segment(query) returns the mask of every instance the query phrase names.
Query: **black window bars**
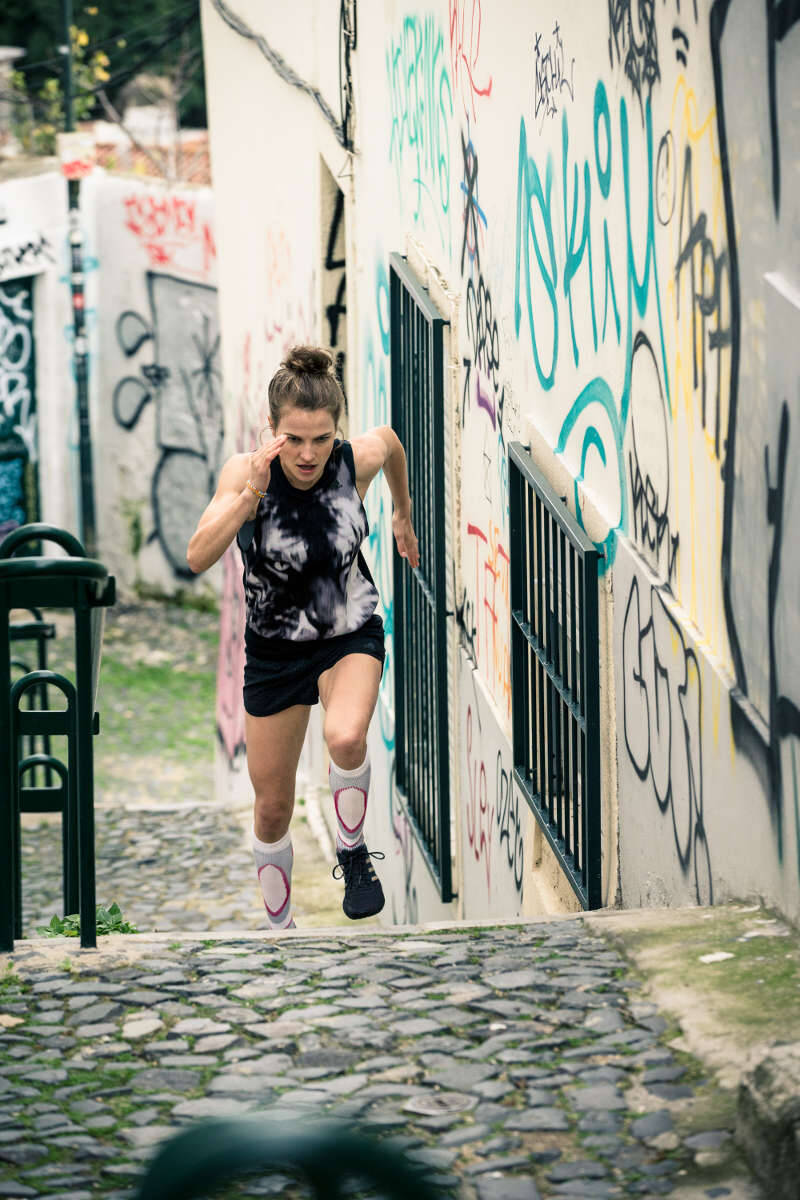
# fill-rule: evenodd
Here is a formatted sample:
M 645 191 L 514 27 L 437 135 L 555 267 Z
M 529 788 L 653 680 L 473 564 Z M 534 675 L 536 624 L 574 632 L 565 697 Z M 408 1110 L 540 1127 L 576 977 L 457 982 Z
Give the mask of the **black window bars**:
M 598 609 L 598 562 L 602 556 L 535 466 L 529 453 L 518 443 L 510 443 L 511 648 L 512 710 L 514 775 L 582 906 L 589 909 L 601 907 L 601 818 Z
M 420 546 L 420 565 L 415 571 L 394 551 L 394 626 L 396 783 L 423 854 L 438 886 L 443 903 L 453 899 L 450 800 L 447 663 L 445 442 L 443 331 L 446 322 L 401 255 L 390 255 L 391 348 L 391 423 L 408 453 L 409 482 L 413 505 L 413 519 Z

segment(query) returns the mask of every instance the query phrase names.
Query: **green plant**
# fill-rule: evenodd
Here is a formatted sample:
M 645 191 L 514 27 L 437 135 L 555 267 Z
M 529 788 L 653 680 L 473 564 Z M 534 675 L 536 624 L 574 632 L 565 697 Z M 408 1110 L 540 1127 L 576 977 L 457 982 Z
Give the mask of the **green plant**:
M 98 935 L 113 934 L 131 934 L 138 933 L 138 928 L 125 920 L 117 902 L 113 902 L 108 908 L 98 905 L 96 911 L 96 930 Z M 69 914 L 62 918 L 54 914 L 48 926 L 37 927 L 37 934 L 48 937 L 55 937 L 59 936 L 76 937 L 80 935 L 80 918 L 78 914 Z
M 25 74 L 21 71 L 13 71 L 10 76 L 13 108 L 12 130 L 26 152 L 43 155 L 55 155 L 57 134 L 65 125 L 63 85 L 59 77 L 50 76 L 35 94 L 30 94 Z M 75 122 L 88 119 L 95 104 L 95 87 L 108 81 L 110 60 L 103 51 L 95 51 L 89 55 L 89 34 L 73 24 L 70 28 L 72 49 L 73 115 Z

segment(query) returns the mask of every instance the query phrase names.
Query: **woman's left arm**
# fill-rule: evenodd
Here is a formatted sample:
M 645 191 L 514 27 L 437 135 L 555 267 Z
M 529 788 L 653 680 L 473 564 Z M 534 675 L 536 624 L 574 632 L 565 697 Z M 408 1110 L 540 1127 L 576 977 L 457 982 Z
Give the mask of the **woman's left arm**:
M 399 554 L 407 559 L 414 569 L 419 565 L 419 554 L 417 538 L 411 520 L 411 499 L 409 491 L 406 453 L 396 433 L 388 426 L 380 426 L 352 440 L 357 486 L 363 500 L 367 489 L 381 468 L 387 480 L 393 503 L 392 528 Z

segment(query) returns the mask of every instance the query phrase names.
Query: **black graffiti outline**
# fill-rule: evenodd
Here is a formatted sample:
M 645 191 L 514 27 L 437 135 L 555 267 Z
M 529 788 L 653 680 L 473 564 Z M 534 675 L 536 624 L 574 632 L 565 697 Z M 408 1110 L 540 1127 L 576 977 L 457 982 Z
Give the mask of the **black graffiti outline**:
M 326 271 L 342 270 L 342 274 L 338 284 L 334 302 L 325 306 L 325 314 L 328 324 L 329 344 L 333 349 L 337 346 L 339 339 L 339 320 L 347 315 L 346 292 L 347 279 L 346 272 L 346 257 L 335 258 L 335 247 L 344 218 L 345 213 L 344 192 L 337 187 L 333 214 L 329 228 L 324 265 Z M 343 393 L 346 416 L 348 411 L 348 403 L 345 385 L 345 369 L 346 357 L 344 351 L 338 350 L 335 355 L 334 369 Z
M 777 456 L 777 481 L 774 488 L 769 484 L 769 454 L 765 446 L 765 468 L 767 472 L 767 523 L 773 526 L 773 542 L 768 569 L 769 727 L 765 736 L 762 720 L 753 711 L 732 594 L 735 480 L 735 453 L 738 413 L 741 328 L 741 290 L 736 226 L 722 64 L 722 43 L 732 0 L 714 0 L 710 15 L 710 41 L 730 275 L 731 339 L 731 364 L 726 452 L 723 467 L 723 518 L 721 548 L 722 599 L 736 684 L 730 694 L 731 724 L 735 745 L 749 758 L 758 773 L 775 828 L 779 857 L 783 855 L 783 818 L 782 814 L 783 772 L 781 758 L 782 729 L 794 734 L 798 726 L 796 705 L 778 695 L 775 637 L 775 617 L 783 525 L 783 507 L 786 457 L 788 450 L 788 408 L 781 409 Z M 765 0 L 767 17 L 769 110 L 773 177 L 773 201 L 777 218 L 780 204 L 780 168 L 775 67 L 777 44 L 800 19 L 800 0 Z
M 464 275 L 464 266 L 465 254 L 470 251 L 470 258 L 480 268 L 479 249 L 480 228 L 478 222 L 480 218 L 485 228 L 487 219 L 478 202 L 477 184 L 478 170 L 478 157 L 471 139 L 465 141 L 463 129 L 461 139 L 464 173 L 461 189 L 465 196 L 464 207 L 464 231 L 462 245 L 460 272 Z M 470 237 L 472 244 L 472 249 L 470 249 Z
M 571 58 L 569 79 L 564 71 L 566 58 L 559 24 L 557 19 L 552 33 L 555 40 L 555 49 L 550 45 L 544 54 L 541 48 L 541 34 L 537 32 L 535 36 L 534 51 L 535 55 L 534 106 L 534 118 L 538 118 L 540 110 L 544 109 L 539 126 L 540 133 L 543 126 L 545 116 L 556 116 L 558 110 L 556 102 L 556 93 L 567 90 L 570 100 L 574 100 L 574 77 L 575 57 Z
M 182 555 L 176 556 L 165 532 L 166 522 L 161 500 L 170 476 L 188 467 L 187 479 L 205 478 L 205 494 L 209 500 L 213 494 L 223 434 L 222 405 L 216 394 L 216 384 L 221 385 L 221 373 L 216 364 L 220 348 L 220 331 L 212 341 L 208 315 L 203 313 L 203 331 L 201 339 L 194 332 L 190 338 L 199 359 L 199 366 L 190 371 L 180 368 L 184 396 L 200 449 L 169 445 L 162 437 L 162 412 L 158 400 L 159 391 L 170 377 L 170 369 L 155 361 L 141 365 L 140 370 L 147 387 L 138 376 L 126 375 L 117 382 L 112 395 L 112 410 L 119 425 L 129 431 L 136 426 L 146 405 L 151 401 L 156 405 L 156 442 L 160 455 L 153 474 L 150 492 L 154 526 L 147 543 L 158 540 L 165 557 L 177 577 L 188 580 L 196 578 Z M 152 319 L 150 323 L 132 309 L 122 311 L 115 324 L 117 342 L 127 359 L 133 358 L 148 341 L 153 341 L 154 353 L 157 344 L 158 324 L 155 290 L 158 280 L 167 280 L 187 288 L 216 294 L 216 288 L 149 270 L 146 274 L 146 286 Z M 205 397 L 208 417 L 217 422 L 219 432 L 214 446 L 208 446 L 203 418 L 195 403 L 192 381 L 197 385 L 198 401 Z M 127 411 L 123 406 L 123 399 L 133 389 L 139 393 L 139 400 Z
M 625 74 L 630 82 L 639 102 L 641 115 L 644 122 L 644 101 L 649 97 L 654 85 L 660 78 L 654 0 L 637 0 L 638 24 L 642 33 L 641 43 L 636 41 L 632 14 L 633 0 L 608 0 L 609 23 L 610 29 L 608 42 L 610 63 L 613 68 L 615 52 L 618 62 L 624 66 Z M 646 87 L 647 96 L 642 98 Z
M 721 328 L 723 277 L 727 272 L 729 279 L 729 256 L 726 248 L 716 254 L 711 238 L 707 235 L 707 217 L 704 211 L 694 217 L 692 158 L 691 145 L 687 143 L 685 150 L 678 234 L 679 251 L 674 274 L 676 289 L 676 312 L 680 320 L 680 283 L 682 270 L 688 265 L 692 300 L 692 357 L 694 390 L 701 386 L 701 417 L 703 428 L 707 430 L 706 341 L 710 353 L 717 352 L 717 384 L 714 425 L 715 454 L 719 459 L 722 449 L 721 424 L 722 397 L 721 392 L 721 359 L 723 351 L 731 345 L 732 328 Z M 716 329 L 710 328 L 706 339 L 706 321 L 714 316 L 718 319 Z M 702 285 L 709 275 L 709 264 L 713 283 L 709 294 Z M 701 338 L 697 339 L 697 319 L 698 309 L 702 320 Z M 688 196 L 688 230 L 684 241 L 684 220 Z M 695 250 L 700 252 L 699 270 L 695 266 Z M 698 367 L 698 339 L 700 343 L 700 371 Z M 695 289 L 698 278 L 700 290 Z
M 780 173 L 780 152 L 778 122 L 778 105 L 776 71 L 777 44 L 782 41 L 791 28 L 800 21 L 800 0 L 766 0 L 767 23 L 768 89 L 769 120 L 771 144 L 773 197 L 776 217 L 779 213 L 781 180 Z
M 508 866 L 512 871 L 518 896 L 522 897 L 524 877 L 524 840 L 522 830 L 519 795 L 511 785 L 509 774 L 503 766 L 502 751 L 498 749 L 496 761 L 496 791 L 495 814 L 496 825 L 500 831 L 500 847 L 505 841 Z
M 697 904 L 713 904 L 713 879 L 703 811 L 703 723 L 702 682 L 697 655 L 692 647 L 687 648 L 681 628 L 663 602 L 660 589 L 650 585 L 650 613 L 643 628 L 638 577 L 634 575 L 631 582 L 623 623 L 622 654 L 624 739 L 629 761 L 641 782 L 650 780 L 660 812 L 671 816 L 675 848 L 681 870 L 686 876 L 693 861 Z M 661 606 L 661 612 L 671 628 L 671 641 L 680 644 L 684 666 L 684 678 L 674 689 L 680 709 L 687 767 L 688 829 L 679 831 L 675 809 L 672 773 L 672 742 L 674 723 L 669 666 L 660 662 L 655 632 L 654 607 L 657 601 Z M 630 723 L 634 718 L 633 701 L 629 692 L 629 679 L 639 687 L 647 714 L 647 751 L 641 761 L 630 732 Z M 662 797 L 653 767 L 652 741 L 654 720 L 653 707 L 655 707 L 655 728 L 668 730 L 668 752 L 665 757 L 669 767 L 667 782 Z M 690 663 L 697 681 L 698 719 L 696 746 L 697 762 L 695 772 L 692 751 L 692 738 L 684 704 L 689 691 Z M 654 695 L 650 698 L 645 677 L 642 650 L 648 636 L 652 644 Z M 636 644 L 637 660 L 633 665 L 628 662 L 629 642 L 628 626 L 634 604 L 636 611 Z M 704 857 L 708 884 L 707 894 L 701 889 L 700 857 Z M 662 714 L 659 708 L 659 694 L 666 698 L 666 713 Z
M 673 215 L 676 201 L 677 180 L 674 165 L 675 157 L 673 133 L 670 129 L 660 138 L 656 163 L 656 210 L 659 221 L 663 226 L 668 225 Z M 661 183 L 663 174 L 667 176 L 667 185 L 662 188 Z
M 642 469 L 636 432 L 635 409 L 635 395 L 631 394 L 630 421 L 632 448 L 628 456 L 628 463 L 635 539 L 648 548 L 660 566 L 662 546 L 666 546 L 666 564 L 665 579 L 669 584 L 673 577 L 679 544 L 679 533 L 671 533 L 669 517 L 670 489 L 669 435 L 666 404 L 657 357 L 646 334 L 639 329 L 635 337 L 631 360 L 631 388 L 634 380 L 634 364 L 637 354 L 649 353 L 658 383 L 663 429 L 663 448 L 667 463 L 666 475 L 667 489 L 662 503 L 646 467 Z

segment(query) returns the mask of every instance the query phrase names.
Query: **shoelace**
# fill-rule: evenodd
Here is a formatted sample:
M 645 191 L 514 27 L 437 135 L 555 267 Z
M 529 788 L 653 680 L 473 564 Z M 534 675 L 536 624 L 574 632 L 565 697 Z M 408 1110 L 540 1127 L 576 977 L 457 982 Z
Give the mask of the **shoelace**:
M 365 880 L 371 883 L 375 876 L 371 869 L 370 858 L 381 860 L 385 858 L 385 854 L 380 851 L 368 851 L 364 849 L 363 853 L 348 854 L 344 861 L 336 864 L 333 869 L 332 874 L 335 879 L 340 879 L 344 877 L 346 888 L 350 887 L 352 874 L 357 873 L 353 881 L 356 887 L 360 887 Z

